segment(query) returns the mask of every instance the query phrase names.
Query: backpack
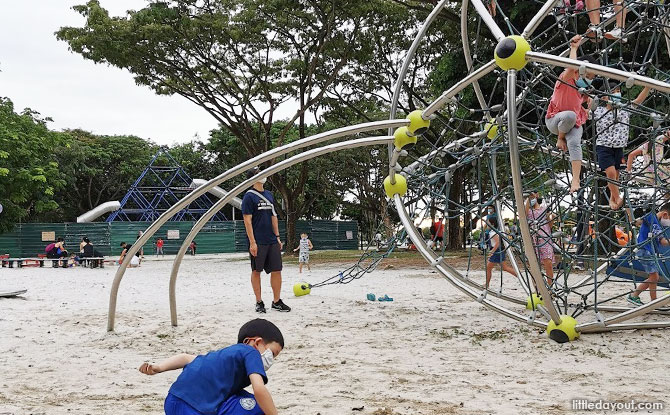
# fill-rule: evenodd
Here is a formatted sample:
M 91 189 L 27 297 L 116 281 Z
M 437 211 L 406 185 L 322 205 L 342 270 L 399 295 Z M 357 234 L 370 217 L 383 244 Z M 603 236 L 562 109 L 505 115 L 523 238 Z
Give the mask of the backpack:
M 50 243 L 50 244 L 46 246 L 45 251 L 47 253 L 48 253 L 52 250 L 54 249 L 55 245 L 55 243 Z

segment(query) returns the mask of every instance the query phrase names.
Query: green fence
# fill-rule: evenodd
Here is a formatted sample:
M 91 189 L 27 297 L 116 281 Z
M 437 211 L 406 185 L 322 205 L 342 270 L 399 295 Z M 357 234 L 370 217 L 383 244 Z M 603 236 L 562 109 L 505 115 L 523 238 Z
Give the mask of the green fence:
M 150 224 L 149 222 L 108 222 L 79 224 L 75 223 L 33 223 L 16 225 L 12 232 L 0 234 L 0 254 L 8 253 L 13 257 L 33 257 L 44 252 L 44 247 L 51 242 L 50 237 L 63 237 L 71 251 L 78 251 L 78 244 L 84 236 L 88 237 L 97 250 L 104 255 L 119 255 L 121 251 L 120 242 L 134 243 L 140 231 L 144 231 Z M 298 221 L 295 233 L 307 232 L 316 250 L 329 249 L 357 249 L 358 231 L 357 223 L 352 221 Z M 198 253 L 219 253 L 244 252 L 247 248 L 246 234 L 243 221 L 229 221 L 225 222 L 211 222 L 204 227 L 195 239 Z M 160 237 L 164 240 L 164 254 L 175 254 L 193 226 L 193 222 L 168 222 L 158 231 L 144 247 L 145 254 L 155 253 L 155 240 Z M 280 232 L 284 241 L 286 236 L 285 221 L 280 221 Z

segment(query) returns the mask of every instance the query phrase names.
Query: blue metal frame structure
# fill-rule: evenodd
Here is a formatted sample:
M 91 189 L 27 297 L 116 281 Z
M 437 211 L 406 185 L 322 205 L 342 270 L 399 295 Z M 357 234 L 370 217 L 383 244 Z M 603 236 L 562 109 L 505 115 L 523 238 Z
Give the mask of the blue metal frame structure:
M 106 222 L 123 221 L 142 221 L 153 222 L 163 213 L 193 190 L 191 186 L 192 180 L 182 167 L 169 153 L 167 148 L 162 147 L 153 157 L 148 165 L 134 183 L 121 201 L 121 208 L 113 213 L 107 218 Z M 170 221 L 196 221 L 212 207 L 214 203 L 207 194 L 203 194 L 174 216 Z M 215 221 L 224 221 L 228 219 L 220 212 L 210 220 Z

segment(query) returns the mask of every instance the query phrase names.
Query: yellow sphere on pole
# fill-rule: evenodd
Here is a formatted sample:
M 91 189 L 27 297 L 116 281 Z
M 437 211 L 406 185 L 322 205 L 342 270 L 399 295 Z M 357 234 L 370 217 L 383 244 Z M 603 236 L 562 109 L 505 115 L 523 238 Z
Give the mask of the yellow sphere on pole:
M 399 127 L 394 133 L 394 144 L 396 149 L 400 150 L 405 147 L 409 148 L 417 143 L 417 136 L 409 134 L 408 127 Z
M 576 331 L 577 321 L 573 317 L 566 315 L 561 315 L 561 324 L 556 324 L 553 320 L 549 321 L 546 331 L 551 339 L 559 343 L 565 343 L 579 338 L 579 332 Z
M 391 184 L 391 176 L 387 176 L 383 182 L 384 188 L 386 194 L 389 198 L 393 198 L 397 194 L 403 197 L 407 192 L 408 187 L 406 178 L 400 174 L 394 174 L 395 183 Z
M 531 296 L 527 297 L 526 309 L 529 310 L 536 310 L 538 305 L 544 305 L 544 301 L 541 296 L 535 293 L 534 292 Z
M 297 297 L 306 295 L 310 294 L 311 290 L 311 288 L 309 284 L 304 282 L 302 282 L 294 284 L 293 289 L 294 295 Z
M 531 49 L 530 45 L 527 40 L 520 36 L 516 35 L 512 35 L 501 40 L 495 48 L 494 57 L 497 64 L 500 68 L 506 71 L 511 70 L 509 69 L 519 70 L 523 69 L 527 63 L 526 55 Z
M 487 133 L 487 137 L 492 140 L 497 136 L 498 130 L 498 125 L 495 119 L 491 117 L 490 121 L 485 124 L 484 129 Z
M 427 120 L 422 117 L 423 110 L 414 110 L 406 117 L 410 122 L 409 126 L 407 127 L 410 135 L 420 135 L 424 133 L 429 128 L 430 124 L 430 120 Z

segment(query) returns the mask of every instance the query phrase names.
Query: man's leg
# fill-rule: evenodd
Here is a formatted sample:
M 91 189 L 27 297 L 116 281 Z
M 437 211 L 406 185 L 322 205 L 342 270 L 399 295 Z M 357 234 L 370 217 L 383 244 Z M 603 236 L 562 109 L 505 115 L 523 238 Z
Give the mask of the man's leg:
M 262 301 L 261 294 L 261 276 L 260 272 L 253 270 L 252 269 L 251 276 L 251 282 L 255 297 L 256 297 L 256 301 L 257 303 L 261 301 Z
M 280 300 L 282 280 L 281 271 L 274 271 L 276 272 L 271 272 L 271 285 L 273 293 L 274 298 L 273 302 L 277 302 Z M 259 286 L 259 290 L 260 292 L 260 288 Z

